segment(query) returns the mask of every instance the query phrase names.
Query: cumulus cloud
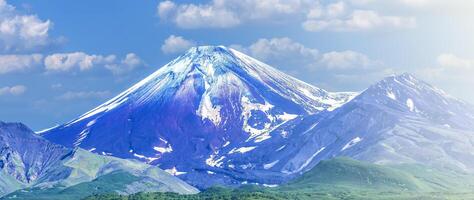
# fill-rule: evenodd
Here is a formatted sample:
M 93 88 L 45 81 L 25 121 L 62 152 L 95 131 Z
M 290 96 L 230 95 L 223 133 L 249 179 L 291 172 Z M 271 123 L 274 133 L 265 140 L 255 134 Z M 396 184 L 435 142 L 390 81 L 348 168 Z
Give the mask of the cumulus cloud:
M 114 74 L 118 75 L 126 73 L 132 71 L 137 68 L 143 65 L 144 65 L 144 63 L 137 55 L 133 53 L 129 53 L 118 63 L 107 64 L 106 63 L 105 68 L 109 70 Z
M 213 0 L 206 3 L 196 4 L 190 3 L 178 4 L 171 1 L 163 1 L 158 5 L 157 10 L 158 14 L 163 21 L 173 21 L 178 27 L 191 29 L 208 27 L 213 28 L 227 28 L 234 27 L 243 23 L 259 21 L 272 21 L 281 23 L 283 21 L 301 22 L 304 29 L 310 31 L 351 31 L 370 30 L 389 27 L 398 28 L 412 27 L 416 25 L 416 19 L 413 17 L 391 16 L 380 14 L 378 11 L 364 8 L 372 0 L 343 0 L 331 3 L 315 0 L 262 0 L 258 1 L 250 0 Z
M 4 52 L 19 52 L 35 50 L 47 47 L 56 42 L 56 41 L 49 36 L 49 32 L 52 27 L 52 22 L 49 20 L 43 20 L 35 15 L 25 15 L 18 12 L 14 6 L 10 5 L 4 0 L 0 0 L 0 50 Z
M 170 1 L 164 1 L 159 4 L 157 10 L 161 19 L 173 21 L 178 26 L 182 28 L 200 28 L 204 27 L 223 28 L 233 27 L 247 21 L 278 18 L 282 16 L 297 14 L 309 6 L 313 6 L 318 4 L 317 1 L 303 0 L 261 0 L 257 1 L 251 0 L 214 0 L 203 4 L 176 4 Z
M 110 91 L 79 91 L 77 92 L 69 91 L 57 97 L 58 100 L 68 100 L 87 99 L 95 99 L 93 98 L 101 99 L 105 98 L 110 97 L 111 93 Z
M 41 54 L 21 55 L 16 55 L 12 54 L 14 55 L 0 55 L 0 74 L 4 74 L 14 72 L 22 72 L 30 70 L 39 66 L 40 66 L 42 61 L 43 57 Z
M 22 94 L 26 92 L 27 89 L 28 88 L 22 85 L 15 85 L 15 86 L 8 87 L 10 86 L 2 87 L 0 87 L 0 96 L 5 95 L 12 95 L 17 96 Z
M 121 74 L 132 70 L 143 64 L 141 60 L 136 54 L 132 53 L 127 54 L 122 60 L 117 59 L 117 55 L 90 55 L 86 53 L 82 52 L 75 52 L 71 53 L 58 53 L 49 55 L 44 59 L 44 63 L 46 71 L 51 72 L 59 72 L 80 71 L 78 72 L 88 71 L 98 67 L 103 67 L 109 70 L 115 74 Z
M 99 64 L 106 64 L 111 63 L 117 59 L 115 55 L 104 56 L 100 55 L 89 55 L 83 52 L 74 52 L 72 53 L 59 53 L 48 55 L 45 59 L 44 63 L 46 70 L 51 71 L 69 71 L 76 68 L 82 71 L 90 70 L 95 66 Z
M 171 35 L 165 40 L 163 46 L 162 44 L 161 49 L 164 53 L 168 54 L 179 53 L 185 51 L 190 48 L 196 45 L 196 44 L 194 41 L 190 40 L 188 40 L 180 36 Z

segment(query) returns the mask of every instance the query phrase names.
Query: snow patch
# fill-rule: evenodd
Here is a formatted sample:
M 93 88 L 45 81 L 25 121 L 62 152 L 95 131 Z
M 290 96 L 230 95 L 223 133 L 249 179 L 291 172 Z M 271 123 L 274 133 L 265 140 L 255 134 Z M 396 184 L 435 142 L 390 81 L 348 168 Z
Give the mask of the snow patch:
M 389 97 L 391 99 L 396 101 L 397 99 L 396 95 L 391 91 L 388 91 L 387 93 L 387 97 Z
M 278 151 L 279 151 L 285 148 L 287 146 L 285 145 L 282 146 L 275 150 Z
M 229 145 L 230 143 L 230 141 L 226 141 L 226 143 L 221 147 L 225 147 Z
M 240 165 L 240 168 L 245 169 L 243 170 L 251 168 L 255 165 L 253 165 L 249 163 L 245 165 Z
M 362 138 L 358 137 L 357 137 L 353 139 L 346 144 L 341 150 L 342 151 L 346 150 L 347 149 L 352 147 L 361 141 L 362 141 Z
M 279 161 L 280 160 L 276 160 L 270 163 L 266 164 L 265 165 L 264 163 L 263 168 L 267 170 L 271 168 L 276 165 Z
M 243 125 L 243 130 L 248 133 L 250 134 L 249 139 L 251 139 L 256 138 L 254 142 L 260 142 L 270 138 L 269 132 L 271 128 L 271 123 L 265 123 L 263 129 L 257 129 L 248 124 L 248 120 L 250 119 L 252 112 L 252 111 L 257 110 L 264 112 L 270 120 L 270 121 L 274 121 L 273 116 L 268 113 L 274 106 L 275 105 L 270 104 L 267 102 L 264 104 L 255 103 L 251 102 L 249 98 L 245 96 L 242 96 L 241 100 L 242 110 L 242 116 L 244 124 Z
M 242 147 L 237 149 L 235 148 L 231 150 L 228 154 L 239 153 L 241 153 L 242 154 L 253 150 L 257 147 L 253 146 L 255 147 Z
M 315 128 L 319 123 L 320 122 L 317 122 L 314 124 L 309 128 L 302 133 L 302 135 L 305 135 L 306 134 Z
M 208 119 L 216 126 L 218 126 L 220 124 L 221 120 L 220 112 L 221 108 L 221 106 L 215 105 L 212 104 L 210 95 L 206 92 L 203 96 L 201 102 L 197 111 L 197 115 L 201 116 L 202 119 Z
M 291 174 L 299 172 L 302 170 L 311 163 L 316 156 L 323 151 L 326 147 L 323 147 L 321 148 L 307 159 L 297 170 L 292 171 L 288 171 L 286 170 L 282 171 L 282 173 Z
M 178 171 L 176 167 L 174 167 L 170 169 L 166 169 L 165 171 L 174 176 L 177 176 L 186 174 L 188 172 L 182 172 Z
M 148 164 L 160 158 L 150 157 L 149 157 L 135 153 L 133 155 L 138 158 L 142 159 L 143 160 L 147 160 L 147 162 Z
M 60 126 L 58 125 L 57 125 L 53 126 L 53 127 L 38 131 L 35 132 L 35 133 L 40 135 L 51 130 L 56 128 Z
M 285 112 L 281 115 L 277 115 L 277 117 L 279 120 L 288 121 L 293 119 L 299 116 L 294 114 L 289 114 Z
M 157 146 L 153 147 L 154 150 L 161 153 L 161 154 L 168 153 L 172 152 L 173 150 L 171 146 L 172 145 L 168 145 L 165 149 L 165 147 L 159 147 Z
M 207 174 L 213 175 L 216 174 L 215 172 L 211 171 L 208 170 L 207 172 L 206 170 Z
M 280 185 L 274 184 L 262 184 L 262 186 L 272 188 L 277 187 Z
M 223 163 L 222 161 L 225 159 L 225 156 L 221 156 L 220 158 L 216 159 L 217 155 L 213 154 L 211 155 L 210 155 L 208 159 L 205 160 L 207 161 L 205 161 L 208 166 L 215 167 L 221 167 Z
M 412 99 L 408 98 L 406 101 L 406 104 L 410 111 L 413 112 L 415 111 L 415 105 Z
M 77 137 L 76 141 L 73 143 L 74 147 L 79 147 L 84 139 L 87 137 L 89 133 L 89 129 L 83 129 L 85 130 L 81 131 Z

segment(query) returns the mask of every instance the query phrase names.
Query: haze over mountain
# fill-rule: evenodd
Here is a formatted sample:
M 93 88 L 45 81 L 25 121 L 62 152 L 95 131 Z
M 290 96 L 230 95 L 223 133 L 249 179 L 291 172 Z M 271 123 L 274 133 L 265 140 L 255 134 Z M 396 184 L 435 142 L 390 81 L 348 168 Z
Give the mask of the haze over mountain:
M 322 160 L 338 156 L 346 156 L 382 164 L 405 163 L 426 163 L 435 166 L 467 171 L 474 171 L 474 142 L 474 110 L 472 106 L 454 98 L 408 74 L 389 77 L 372 86 L 360 94 L 354 93 L 331 93 L 298 80 L 235 50 L 224 47 L 205 46 L 193 48 L 121 94 L 69 123 L 40 132 L 45 138 L 68 147 L 80 147 L 96 153 L 125 158 L 134 158 L 150 164 L 157 165 L 193 185 L 205 188 L 216 184 L 237 185 L 245 183 L 256 183 L 269 185 L 280 184 L 305 172 Z

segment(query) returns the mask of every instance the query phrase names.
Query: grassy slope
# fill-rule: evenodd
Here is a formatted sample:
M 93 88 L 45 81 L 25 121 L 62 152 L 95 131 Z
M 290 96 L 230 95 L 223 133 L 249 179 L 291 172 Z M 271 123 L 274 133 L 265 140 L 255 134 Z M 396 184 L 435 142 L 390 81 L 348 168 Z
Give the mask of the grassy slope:
M 222 188 L 213 188 L 195 195 L 179 195 L 171 193 L 141 193 L 129 196 L 109 195 L 99 195 L 87 198 L 90 200 L 113 200 L 117 199 L 130 200 L 181 199 L 227 199 L 231 200 L 238 199 L 271 199 L 278 200 L 299 199 L 303 200 L 322 199 L 423 199 L 474 199 L 474 194 L 473 177 L 470 175 L 437 170 L 424 167 L 417 165 L 381 166 L 357 161 L 346 158 L 338 158 L 327 161 L 323 161 L 313 169 L 294 181 L 276 188 L 262 188 L 255 186 L 246 186 L 235 190 Z
M 27 188 L 22 187 L 8 188 L 4 188 L 3 184 L 11 187 L 12 183 L 6 184 L 0 183 L 0 190 L 8 190 L 8 192 L 15 191 L 0 199 L 30 199 L 38 200 L 42 199 L 47 200 L 73 200 L 80 199 L 95 194 L 119 193 L 120 194 L 132 194 L 141 191 L 153 191 L 162 192 L 169 191 L 186 194 L 193 194 L 199 191 L 191 186 L 156 167 L 151 167 L 138 161 L 120 159 L 112 157 L 93 154 L 84 150 L 79 149 L 76 153 L 73 158 L 64 162 L 64 166 L 71 168 L 72 172 L 68 177 L 57 182 L 49 182 L 43 183 Z
M 57 188 L 42 189 L 38 188 L 26 189 L 17 191 L 6 196 L 5 199 L 40 200 L 70 200 L 81 199 L 94 194 L 102 194 L 113 193 L 116 191 L 124 190 L 127 185 L 139 180 L 140 178 L 126 172 L 115 172 L 102 176 L 92 181 L 78 184 L 70 187 L 61 188 L 55 187 Z

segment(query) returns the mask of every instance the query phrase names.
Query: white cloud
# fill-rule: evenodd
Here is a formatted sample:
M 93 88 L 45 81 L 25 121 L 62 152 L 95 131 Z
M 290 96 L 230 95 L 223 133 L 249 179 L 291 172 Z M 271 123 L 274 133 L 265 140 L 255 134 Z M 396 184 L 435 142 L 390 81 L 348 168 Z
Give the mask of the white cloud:
M 470 0 L 406 0 L 394 0 L 390 1 L 384 0 L 351 0 L 352 3 L 356 5 L 376 8 L 381 9 L 399 10 L 411 12 L 416 15 L 419 15 L 420 13 L 427 12 L 438 16 L 447 14 L 452 17 L 457 15 L 466 16 L 472 16 L 472 11 L 474 8 L 474 1 Z
M 315 64 L 319 58 L 318 50 L 316 49 L 306 47 L 300 43 L 294 41 L 289 38 L 273 38 L 269 39 L 263 38 L 258 40 L 254 43 L 247 47 L 234 47 L 243 51 L 258 59 L 275 64 L 277 63 L 286 65 L 306 67 L 310 66 Z
M 214 0 L 207 3 L 201 4 L 181 4 L 177 5 L 170 1 L 161 2 L 158 6 L 158 15 L 164 20 L 169 19 L 182 28 L 200 28 L 204 27 L 223 28 L 233 27 L 246 21 L 278 18 L 278 17 L 296 14 L 300 14 L 302 10 L 318 4 L 318 2 L 313 0 L 261 0 L 257 1 L 253 0 Z
M 474 58 L 464 58 L 454 54 L 450 53 L 446 53 L 440 55 L 435 59 L 436 65 L 419 69 L 414 73 L 416 73 L 425 80 L 430 82 L 449 91 L 456 96 L 460 97 L 465 98 L 472 101 L 474 100 L 474 94 L 472 91 L 472 85 L 474 85 L 474 79 L 471 77 L 474 77 Z
M 190 48 L 196 45 L 196 44 L 194 41 L 188 40 L 180 36 L 171 35 L 165 40 L 163 46 L 162 44 L 161 49 L 164 53 L 168 54 L 179 53 L 185 51 Z
M 83 52 L 75 52 L 73 53 L 58 53 L 49 55 L 45 58 L 44 63 L 47 71 L 70 71 L 77 68 L 81 71 L 86 71 L 91 69 L 95 66 L 101 64 L 107 64 L 115 62 L 116 56 L 114 55 L 105 56 L 99 55 L 89 55 Z
M 427 4 L 431 3 L 429 2 L 434 0 L 400 0 L 400 2 L 406 5 L 416 7 L 429 5 Z
M 44 63 L 46 71 L 51 72 L 61 72 L 78 71 L 82 72 L 91 70 L 98 67 L 103 67 L 109 70 L 115 74 L 122 74 L 133 70 L 143 64 L 141 60 L 136 54 L 132 53 L 127 54 L 122 60 L 118 60 L 116 55 L 90 55 L 86 53 L 82 52 L 75 52 L 71 53 L 58 53 L 49 55 L 44 59 Z
M 132 71 L 138 67 L 142 66 L 144 64 L 142 60 L 137 55 L 133 53 L 130 53 L 126 55 L 125 58 L 120 61 L 120 63 L 109 64 L 105 65 L 105 69 L 106 68 L 112 72 L 114 74 L 118 75 L 126 73 Z
M 416 26 L 416 19 L 413 17 L 387 16 L 381 15 L 376 11 L 370 10 L 355 10 L 350 13 L 337 16 L 339 17 L 321 15 L 317 17 L 309 17 L 303 24 L 303 28 L 308 31 L 323 31 L 327 30 L 334 31 L 358 31 L 371 30 L 379 28 L 410 28 Z
M 17 86 L 5 87 L 1 87 L 0 90 L 0 96 L 3 95 L 16 95 L 14 96 L 20 95 L 26 92 L 27 88 L 25 86 L 21 85 L 15 85 Z
M 360 69 L 364 69 L 375 66 L 379 62 L 371 60 L 369 57 L 364 54 L 358 53 L 360 52 L 350 51 L 344 51 L 338 52 L 334 51 L 332 52 L 324 53 L 321 57 L 320 61 L 319 61 L 322 65 L 327 67 L 329 69 L 336 69 L 334 70 L 340 69 L 342 70 L 354 68 Z
M 393 70 L 389 68 L 379 61 L 371 59 L 366 55 L 362 53 L 354 51 L 341 51 L 321 52 L 317 49 L 306 46 L 289 38 L 273 38 L 269 39 L 263 38 L 248 46 L 236 45 L 231 45 L 231 48 L 241 51 L 249 55 L 278 68 L 283 71 L 301 79 L 319 86 L 331 89 L 335 88 L 339 89 L 343 88 L 347 89 L 348 84 L 353 89 L 359 89 L 379 80 L 383 77 L 393 73 Z
M 307 47 L 300 43 L 294 41 L 289 38 L 283 37 L 285 38 L 273 38 L 269 39 L 263 38 L 258 40 L 254 43 L 246 47 L 239 45 L 232 45 L 231 47 L 244 52 L 256 58 L 271 64 L 284 65 L 287 67 L 302 67 L 308 69 L 321 69 L 330 70 L 353 69 L 368 69 L 377 65 L 381 65 L 381 62 L 370 59 L 367 55 L 353 51 L 335 51 L 323 53 L 320 53 L 318 49 Z
M 8 52 L 18 52 L 34 50 L 49 46 L 56 41 L 49 37 L 49 32 L 52 26 L 51 20 L 43 20 L 35 15 L 28 15 L 22 14 L 16 10 L 16 8 L 10 5 L 4 0 L 0 0 L 0 45 L 1 51 Z
M 471 78 L 474 76 L 474 59 L 463 58 L 451 53 L 440 54 L 436 59 L 436 64 L 435 66 L 423 68 L 417 71 L 419 74 L 424 77 L 428 80 L 437 81 L 448 81 L 452 83 L 455 82 L 474 83 L 474 79 Z M 453 77 L 457 77 L 454 80 Z
M 174 2 L 170 1 L 164 1 L 160 2 L 157 8 L 157 12 L 160 18 L 164 20 L 167 20 L 173 13 L 176 8 L 176 4 Z
M 437 61 L 440 67 L 446 68 L 450 68 L 457 69 L 455 68 L 462 69 L 474 69 L 474 60 L 467 59 L 463 58 L 461 58 L 453 54 L 442 54 L 438 56 Z
M 372 0 L 343 0 L 331 3 L 317 0 L 262 0 L 258 1 L 252 0 L 213 0 L 206 3 L 196 4 L 179 4 L 169 1 L 164 1 L 159 4 L 157 10 L 158 14 L 163 21 L 173 21 L 178 27 L 185 28 L 202 28 L 206 27 L 215 28 L 225 28 L 234 27 L 243 23 L 256 22 L 254 21 L 277 22 L 287 21 L 301 23 L 304 29 L 310 31 L 352 31 L 371 30 L 388 27 L 395 28 L 403 28 L 415 26 L 417 20 L 413 17 L 407 17 L 391 15 L 384 15 L 375 10 L 365 8 Z
M 109 91 L 81 91 L 77 92 L 69 91 L 57 97 L 57 99 L 62 100 L 67 100 L 86 99 L 92 99 L 96 98 L 100 99 L 107 98 L 111 95 L 111 92 Z
M 14 55 L 0 55 L 0 74 L 4 74 L 12 72 L 27 71 L 40 65 L 42 61 L 43 57 L 41 54 L 21 55 L 16 55 L 12 54 Z

